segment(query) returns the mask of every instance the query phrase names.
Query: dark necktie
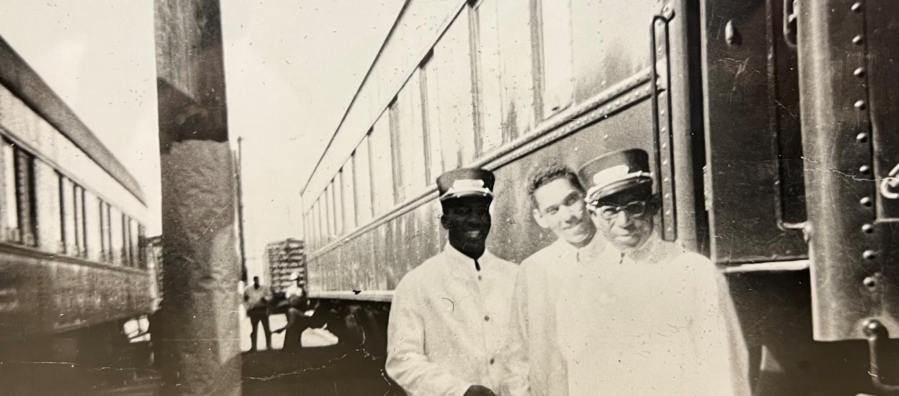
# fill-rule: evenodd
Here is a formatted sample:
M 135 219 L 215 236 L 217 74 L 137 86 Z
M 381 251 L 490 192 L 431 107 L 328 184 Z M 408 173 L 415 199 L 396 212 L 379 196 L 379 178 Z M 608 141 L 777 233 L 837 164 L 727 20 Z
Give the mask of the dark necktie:
M 479 263 L 477 259 L 474 260 L 476 270 L 479 271 L 480 271 L 480 267 Z

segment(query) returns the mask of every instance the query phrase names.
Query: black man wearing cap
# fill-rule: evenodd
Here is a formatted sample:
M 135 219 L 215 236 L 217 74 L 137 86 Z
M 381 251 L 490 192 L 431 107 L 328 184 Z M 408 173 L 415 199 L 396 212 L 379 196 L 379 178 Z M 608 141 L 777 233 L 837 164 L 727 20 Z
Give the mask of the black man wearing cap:
M 388 354 L 385 371 L 411 396 L 493 396 L 504 379 L 496 358 L 505 341 L 511 297 L 517 266 L 493 255 L 486 248 L 486 239 L 491 227 L 490 207 L 493 198 L 494 174 L 483 169 L 459 169 L 444 173 L 437 180 L 439 198 L 442 209 L 441 224 L 448 232 L 448 242 L 443 251 L 406 274 L 394 292 L 388 329 Z
M 587 203 L 600 232 L 623 253 L 619 260 L 580 266 L 558 300 L 568 309 L 558 311 L 559 335 L 569 372 L 569 390 L 571 395 L 625 394 L 643 395 L 749 395 L 749 388 L 739 347 L 731 342 L 730 333 L 735 332 L 733 312 L 722 275 L 706 257 L 687 251 L 676 244 L 662 241 L 653 236 L 654 217 L 659 209 L 659 199 L 653 193 L 647 153 L 639 148 L 607 154 L 585 164 L 577 174 L 587 189 Z M 591 315 L 577 315 L 588 308 Z

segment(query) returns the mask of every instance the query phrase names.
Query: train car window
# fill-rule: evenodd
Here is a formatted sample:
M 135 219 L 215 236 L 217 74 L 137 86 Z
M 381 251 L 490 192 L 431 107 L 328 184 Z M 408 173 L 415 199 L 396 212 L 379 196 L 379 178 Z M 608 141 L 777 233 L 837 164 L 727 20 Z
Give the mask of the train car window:
M 425 147 L 424 146 L 427 167 L 426 172 L 426 178 L 429 183 L 434 182 L 439 175 L 443 172 L 443 163 L 441 150 L 440 124 L 438 102 L 439 96 L 437 92 L 437 82 L 436 78 L 437 74 L 436 63 L 433 62 L 433 54 L 420 66 L 420 79 L 422 103 L 422 118 L 423 122 Z
M 395 196 L 393 174 L 393 166 L 389 122 L 390 120 L 389 113 L 383 113 L 375 124 L 372 134 L 370 135 L 373 185 L 373 192 L 375 216 L 383 214 L 390 210 L 395 203 Z
M 123 253 L 124 249 L 124 242 L 122 224 L 122 213 L 116 208 L 110 206 L 110 222 L 111 244 L 111 249 L 112 263 L 118 265 L 124 265 L 123 258 L 125 257 Z
M 313 206 L 312 210 L 312 214 L 314 221 L 314 233 L 316 245 L 316 249 L 321 247 L 323 235 L 322 230 L 321 220 L 320 213 L 320 199 L 317 199 Z
M 138 268 L 142 267 L 141 266 L 140 253 L 140 235 L 139 226 L 137 222 L 133 220 L 129 221 L 131 229 L 130 231 L 131 243 L 131 249 L 132 265 Z
M 339 171 L 332 181 L 333 203 L 333 210 L 335 214 L 335 227 L 337 236 L 342 236 L 344 232 L 343 196 L 343 192 L 342 171 Z
M 136 242 L 136 236 L 135 221 L 129 217 L 128 217 L 125 224 L 127 228 L 127 240 L 126 244 L 128 248 L 128 259 L 132 267 L 138 268 L 138 261 L 136 255 L 136 251 L 138 250 L 138 246 Z
M 540 1 L 540 48 L 542 52 L 542 85 L 543 117 L 547 118 L 556 112 L 565 108 L 572 103 L 573 91 L 572 20 L 571 19 L 571 0 Z
M 347 161 L 342 170 L 344 218 L 346 231 L 350 232 L 355 229 L 357 224 L 355 206 L 355 192 L 354 188 L 355 184 L 355 174 L 354 170 L 355 152 Z
M 59 225 L 61 230 L 59 254 L 67 254 L 72 250 L 67 245 L 69 240 L 71 242 L 71 234 L 67 234 L 67 227 L 68 229 L 66 218 L 67 213 L 66 208 L 66 178 L 57 171 L 57 179 L 58 183 L 57 190 L 58 198 L 60 203 L 58 216 L 59 220 Z
M 103 201 L 98 199 L 99 219 L 100 231 L 101 253 L 100 261 L 109 262 L 111 261 L 110 250 L 110 242 L 108 236 L 109 229 L 108 212 L 108 205 Z
M 422 114 L 422 103 L 419 71 L 416 70 L 398 95 L 395 107 L 397 116 L 394 128 L 398 142 L 395 142 L 396 154 L 395 158 L 400 166 L 395 167 L 399 173 L 398 188 L 398 197 L 401 202 L 410 199 L 422 191 L 426 184 L 423 125 Z
M 34 177 L 35 183 L 34 198 L 36 214 L 36 230 L 39 249 L 53 253 L 60 253 L 64 250 L 61 242 L 62 238 L 62 230 L 60 216 L 60 209 L 61 203 L 58 191 L 59 177 L 55 169 L 42 161 L 34 159 Z
M 123 265 L 128 266 L 132 266 L 130 250 L 130 233 L 129 218 L 124 215 L 120 217 L 123 242 L 122 253 L 122 261 Z
M 472 26 L 477 30 L 472 34 L 476 37 L 478 51 L 475 52 L 477 72 L 478 77 L 477 82 L 476 96 L 478 108 L 478 155 L 480 156 L 498 147 L 503 143 L 502 118 L 501 82 L 497 7 L 496 0 L 484 0 L 477 5 L 475 12 L 476 22 Z
M 135 223 L 137 228 L 137 244 L 138 248 L 137 255 L 137 260 L 139 268 L 144 269 L 148 269 L 147 261 L 148 257 L 147 256 L 148 253 L 146 241 L 146 230 L 144 226 L 139 223 Z
M 104 246 L 102 242 L 100 201 L 97 197 L 89 192 L 85 192 L 84 199 L 85 240 L 89 242 L 87 246 L 87 258 L 94 261 L 102 261 Z
M 60 207 L 61 211 L 62 240 L 64 249 L 63 253 L 71 255 L 75 253 L 77 246 L 75 239 L 75 212 L 73 184 L 69 179 L 60 175 L 59 182 L 59 192 L 61 203 Z
M 333 183 L 329 183 L 325 190 L 325 196 L 324 194 L 325 203 L 324 210 L 327 217 L 327 234 L 329 239 L 336 234 L 335 229 L 335 225 L 334 200 L 332 184 Z
M 356 178 L 355 183 L 355 190 L 357 195 L 356 204 L 357 221 L 359 225 L 368 223 L 373 217 L 372 178 L 371 167 L 372 161 L 370 157 L 370 145 L 371 133 L 363 138 L 356 151 L 354 166 Z
M 19 228 L 18 215 L 19 211 L 16 192 L 15 153 L 14 147 L 10 141 L 3 140 L 1 155 L 3 162 L 3 181 L 4 207 L 2 208 L 4 217 L 3 239 L 12 242 L 21 242 L 21 234 Z
M 84 256 L 86 253 L 86 247 L 84 231 L 84 189 L 76 184 L 74 187 L 74 201 L 75 223 L 75 239 L 77 247 L 76 252 L 77 256 Z
M 320 247 L 326 245 L 328 241 L 328 217 L 326 213 L 325 196 L 324 190 L 319 198 L 318 208 L 318 212 L 320 232 Z
M 21 243 L 27 246 L 38 246 L 38 236 L 36 232 L 36 213 L 34 169 L 34 157 L 30 154 L 16 147 L 14 151 L 16 160 L 15 162 L 16 176 L 15 182 L 16 198 L 18 209 L 18 218 L 19 222 L 18 227 L 21 237 Z
M 394 97 L 393 101 L 389 104 L 387 112 L 389 120 L 388 124 L 389 126 L 390 152 L 392 164 L 397 164 L 397 166 L 392 166 L 391 169 L 393 178 L 394 202 L 397 203 L 405 201 L 405 190 L 403 186 L 403 171 L 399 165 L 402 164 L 401 149 L 400 145 L 402 140 L 399 117 L 398 97 Z
M 440 125 L 441 147 L 444 169 L 452 169 L 464 166 L 473 161 L 475 156 L 474 110 L 472 92 L 472 60 L 470 40 L 469 15 L 470 10 L 466 7 L 444 34 L 436 45 L 431 62 L 435 62 Z
M 532 33 L 532 4 L 537 2 L 525 1 L 498 1 L 496 5 L 498 15 L 503 16 L 499 19 L 498 34 L 499 50 L 501 54 L 502 86 L 503 134 L 503 142 L 508 142 L 527 132 L 533 127 L 535 108 L 535 97 L 533 55 L 535 49 Z
M 310 211 L 309 215 L 310 219 L 311 232 L 312 238 L 312 245 L 313 245 L 312 249 L 316 249 L 320 246 L 319 239 L 320 238 L 319 234 L 317 217 L 316 213 L 317 209 L 317 205 L 315 205 Z
M 81 231 L 81 241 L 80 249 L 81 257 L 87 257 L 90 241 L 87 230 L 87 210 L 85 205 L 86 191 L 84 188 L 79 187 L 80 191 L 79 195 L 81 204 L 79 212 L 80 216 L 79 222 L 77 223 L 78 227 Z

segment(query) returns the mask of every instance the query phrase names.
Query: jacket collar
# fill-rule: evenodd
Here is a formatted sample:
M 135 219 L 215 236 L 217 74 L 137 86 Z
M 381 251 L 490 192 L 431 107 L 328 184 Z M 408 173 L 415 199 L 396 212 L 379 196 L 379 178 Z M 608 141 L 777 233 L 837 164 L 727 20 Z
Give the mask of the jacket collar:
M 447 242 L 445 245 L 443 253 L 447 258 L 449 262 L 455 266 L 463 266 L 476 273 L 474 262 L 476 260 L 464 254 Z M 482 271 L 484 270 L 486 265 L 491 262 L 496 258 L 486 247 L 484 253 L 477 259 Z

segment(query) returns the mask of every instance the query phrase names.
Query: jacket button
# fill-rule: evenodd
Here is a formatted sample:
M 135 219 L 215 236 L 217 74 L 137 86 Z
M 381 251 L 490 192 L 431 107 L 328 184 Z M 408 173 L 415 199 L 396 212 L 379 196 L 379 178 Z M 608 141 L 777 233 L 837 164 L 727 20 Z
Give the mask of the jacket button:
M 495 363 L 495 359 L 494 358 L 490 358 L 489 362 L 491 365 Z
M 484 319 L 485 321 L 489 321 L 490 319 L 489 315 L 485 315 Z
M 478 280 L 482 280 L 482 276 L 480 275 L 478 275 Z

